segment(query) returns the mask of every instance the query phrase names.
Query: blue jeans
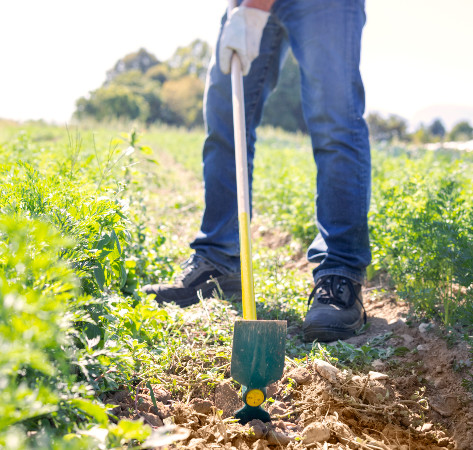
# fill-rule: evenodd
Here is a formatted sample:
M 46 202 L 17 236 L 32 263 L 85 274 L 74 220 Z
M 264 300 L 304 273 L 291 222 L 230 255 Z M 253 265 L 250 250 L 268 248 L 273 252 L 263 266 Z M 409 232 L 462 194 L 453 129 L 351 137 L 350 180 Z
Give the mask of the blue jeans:
M 260 52 L 244 82 L 246 126 L 248 149 L 248 165 L 251 191 L 253 160 L 255 151 L 256 129 L 260 122 L 265 101 L 277 83 L 279 73 L 289 46 L 300 66 L 302 106 L 311 139 L 317 171 L 316 222 L 319 232 L 310 246 L 307 254 L 309 261 L 320 263 L 314 270 L 314 279 L 330 274 L 345 276 L 357 282 L 363 282 L 366 267 L 371 261 L 367 220 L 370 199 L 371 173 L 370 151 L 367 126 L 363 118 L 365 104 L 364 89 L 359 70 L 361 35 L 365 21 L 364 0 L 276 0 L 262 38 Z M 197 253 L 211 261 L 224 273 L 240 271 L 238 223 L 231 90 L 231 76 L 222 74 L 214 56 L 208 71 L 204 103 L 204 113 L 207 133 L 203 149 L 205 193 L 205 208 L 201 228 L 191 246 Z

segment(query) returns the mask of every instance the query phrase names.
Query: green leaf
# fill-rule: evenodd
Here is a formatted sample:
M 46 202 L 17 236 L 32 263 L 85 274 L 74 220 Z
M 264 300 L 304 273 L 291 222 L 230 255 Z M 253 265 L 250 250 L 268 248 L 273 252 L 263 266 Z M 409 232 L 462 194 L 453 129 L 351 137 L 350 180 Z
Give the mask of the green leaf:
M 105 282 L 105 275 L 104 270 L 101 264 L 98 264 L 93 270 L 94 276 L 97 283 L 101 291 L 103 291 L 104 286 Z
M 117 234 L 116 235 L 115 230 L 112 230 L 111 234 L 111 238 L 114 242 L 119 253 L 120 255 L 122 252 L 119 240 Z
M 123 264 L 120 264 L 120 289 L 121 289 L 125 286 L 127 279 L 127 273 L 125 268 Z
M 403 356 L 410 351 L 409 348 L 405 347 L 397 347 L 394 351 L 394 355 L 399 356 Z
M 102 336 L 103 329 L 95 324 L 90 324 L 89 322 L 84 330 L 84 336 L 86 341 L 89 348 L 92 348 L 99 344 L 100 340 L 101 340 Z
M 80 410 L 94 419 L 100 424 L 104 425 L 108 424 L 108 417 L 106 413 L 106 409 L 100 405 L 92 403 L 90 400 L 80 398 L 76 398 L 69 401 L 70 405 Z
M 149 390 L 153 405 L 157 410 L 158 408 L 156 400 L 153 389 L 150 382 L 148 381 L 146 384 Z
M 101 236 L 100 240 L 99 240 L 95 243 L 94 244 L 93 248 L 100 250 L 101 250 L 110 242 L 111 236 L 105 233 Z
M 125 419 L 121 419 L 118 423 L 112 430 L 113 434 L 119 437 L 127 440 L 134 439 L 141 441 L 147 438 L 151 433 L 150 427 L 145 425 L 139 421 L 133 421 Z

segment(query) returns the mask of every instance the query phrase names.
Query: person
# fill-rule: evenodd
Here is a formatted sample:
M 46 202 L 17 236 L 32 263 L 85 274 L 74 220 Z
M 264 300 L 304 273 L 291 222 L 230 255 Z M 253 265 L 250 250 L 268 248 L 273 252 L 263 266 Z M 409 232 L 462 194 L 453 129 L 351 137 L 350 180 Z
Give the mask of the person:
M 149 285 L 142 288 L 146 293 L 155 295 L 158 302 L 174 302 L 182 307 L 198 302 L 197 292 L 201 290 L 204 297 L 211 295 L 217 281 L 226 296 L 241 295 L 239 247 L 230 68 L 231 55 L 235 50 L 240 58 L 244 77 L 244 94 L 250 191 L 257 129 L 261 119 L 265 101 L 277 83 L 279 71 L 290 46 L 300 68 L 302 106 L 313 149 L 317 169 L 316 222 L 319 232 L 307 250 L 308 261 L 318 264 L 313 271 L 315 287 L 309 298 L 310 307 L 303 323 L 304 340 L 328 342 L 349 337 L 367 321 L 362 301 L 362 285 L 367 267 L 371 260 L 367 218 L 370 198 L 371 168 L 368 129 L 363 117 L 365 100 L 364 88 L 359 70 L 362 30 L 365 23 L 365 0 L 242 0 L 228 18 L 224 15 L 215 54 L 208 70 L 204 100 L 206 136 L 203 148 L 203 170 L 205 189 L 205 207 L 200 230 L 190 246 L 194 251 L 173 283 L 166 285 Z

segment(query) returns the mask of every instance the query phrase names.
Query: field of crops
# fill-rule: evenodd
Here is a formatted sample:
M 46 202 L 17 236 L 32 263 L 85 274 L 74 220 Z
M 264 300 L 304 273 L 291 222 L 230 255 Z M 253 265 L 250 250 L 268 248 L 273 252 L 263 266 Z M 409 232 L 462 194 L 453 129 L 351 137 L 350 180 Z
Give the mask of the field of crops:
M 242 426 L 230 417 L 239 403 L 238 385 L 230 380 L 229 367 L 233 321 L 241 313 L 239 305 L 215 296 L 187 309 L 157 304 L 139 291 L 145 283 L 170 280 L 189 255 L 188 244 L 198 229 L 203 202 L 200 156 L 203 132 L 156 127 L 143 133 L 96 127 L 67 128 L 35 123 L 22 125 L 0 121 L 0 448 L 14 449 L 209 448 L 264 449 L 268 448 L 469 449 L 473 438 L 471 334 L 473 330 L 473 154 L 456 152 L 433 152 L 385 146 L 373 148 L 373 182 L 370 220 L 373 260 L 364 296 L 370 324 L 351 340 L 327 345 L 302 343 L 301 325 L 311 287 L 311 268 L 305 261 L 305 247 L 315 233 L 313 198 L 316 174 L 307 136 L 262 129 L 255 164 L 253 239 L 256 292 L 259 318 L 288 319 L 285 378 L 273 386 L 266 407 L 275 419 L 271 426 L 258 423 Z M 330 364 L 328 374 L 320 361 Z

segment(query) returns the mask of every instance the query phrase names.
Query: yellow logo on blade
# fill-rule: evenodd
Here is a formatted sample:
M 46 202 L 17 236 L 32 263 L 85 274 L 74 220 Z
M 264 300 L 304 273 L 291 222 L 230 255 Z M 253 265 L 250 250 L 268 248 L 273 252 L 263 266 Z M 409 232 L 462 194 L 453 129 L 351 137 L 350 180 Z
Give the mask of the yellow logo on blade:
M 257 389 L 252 389 L 247 393 L 246 398 L 246 402 L 249 406 L 256 407 L 260 405 L 264 402 L 264 394 L 261 390 Z

